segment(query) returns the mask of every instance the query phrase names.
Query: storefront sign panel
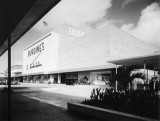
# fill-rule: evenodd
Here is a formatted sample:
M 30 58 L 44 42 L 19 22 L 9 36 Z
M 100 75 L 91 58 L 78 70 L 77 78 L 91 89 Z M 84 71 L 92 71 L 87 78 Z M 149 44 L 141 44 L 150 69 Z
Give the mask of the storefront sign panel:
M 36 42 L 25 49 L 23 55 L 23 73 L 25 74 L 36 73 L 48 71 L 48 70 L 45 69 L 49 69 L 51 67 L 55 67 L 56 66 L 58 61 L 56 60 L 58 56 L 58 39 L 59 37 L 57 33 L 50 33 L 41 39 Z M 49 60 L 51 59 L 52 61 Z M 49 67 L 47 66 L 51 66 Z

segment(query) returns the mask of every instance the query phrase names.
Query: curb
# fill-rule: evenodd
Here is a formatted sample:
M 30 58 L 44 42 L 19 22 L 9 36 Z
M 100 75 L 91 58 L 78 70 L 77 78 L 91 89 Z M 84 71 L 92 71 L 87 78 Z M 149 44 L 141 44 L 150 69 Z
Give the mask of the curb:
M 78 103 L 70 102 L 68 102 L 67 105 L 69 111 L 72 111 L 80 113 L 87 115 L 105 120 L 118 121 L 160 121 L 158 120 L 144 117 L 131 114 L 127 113 L 125 113 L 121 112 L 108 109 L 105 109 L 93 106 L 86 105 Z

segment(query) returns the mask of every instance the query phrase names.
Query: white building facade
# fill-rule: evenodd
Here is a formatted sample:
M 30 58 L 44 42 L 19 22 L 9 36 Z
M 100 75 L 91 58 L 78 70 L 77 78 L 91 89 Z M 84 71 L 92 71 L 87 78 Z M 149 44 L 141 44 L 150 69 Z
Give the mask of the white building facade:
M 48 79 L 52 82 L 61 83 L 68 83 L 66 84 L 74 83 L 82 83 L 101 84 L 105 84 L 106 82 L 111 80 L 112 76 L 112 71 L 116 66 L 113 64 L 107 63 L 107 61 L 111 60 L 137 56 L 151 54 L 157 49 L 152 46 L 132 36 L 113 25 L 108 25 L 104 27 L 90 33 L 87 33 L 73 26 L 67 24 L 63 24 L 57 28 L 52 32 L 48 34 L 26 48 L 23 53 L 23 74 L 28 76 L 32 76 L 34 75 L 38 76 L 39 80 Z

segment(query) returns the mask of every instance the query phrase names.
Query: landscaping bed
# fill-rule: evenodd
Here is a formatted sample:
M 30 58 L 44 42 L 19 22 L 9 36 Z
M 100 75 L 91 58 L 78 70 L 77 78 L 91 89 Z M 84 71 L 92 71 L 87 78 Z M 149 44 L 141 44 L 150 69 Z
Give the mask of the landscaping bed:
M 110 109 L 113 110 L 127 113 L 136 115 L 150 118 L 155 119 L 160 119 L 160 100 L 159 93 L 154 91 L 146 90 L 127 91 L 117 91 L 117 92 L 111 89 L 98 89 L 98 88 L 93 90 L 91 95 L 91 99 L 87 100 L 85 100 L 82 102 L 81 102 L 82 104 L 94 106 L 99 107 L 106 109 Z

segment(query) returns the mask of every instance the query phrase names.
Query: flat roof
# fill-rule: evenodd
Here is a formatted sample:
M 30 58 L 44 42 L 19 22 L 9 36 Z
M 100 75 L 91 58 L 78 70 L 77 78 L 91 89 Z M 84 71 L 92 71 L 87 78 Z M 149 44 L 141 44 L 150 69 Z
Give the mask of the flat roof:
M 152 67 L 152 69 L 156 68 L 154 69 L 160 69 L 160 53 L 154 53 L 154 54 L 139 56 L 128 58 L 126 58 L 114 60 L 107 61 L 107 63 L 111 63 L 119 65 L 126 65 L 137 64 L 142 65 L 146 64 L 147 67 L 147 65 L 151 67 Z
M 0 3 L 0 9 L 1 7 L 0 14 L 0 56 L 2 56 L 8 48 L 8 44 L 7 40 L 9 35 L 11 35 L 11 45 L 12 45 L 17 41 L 32 27 L 50 10 L 58 3 L 61 1 L 59 0 L 1 0 Z

